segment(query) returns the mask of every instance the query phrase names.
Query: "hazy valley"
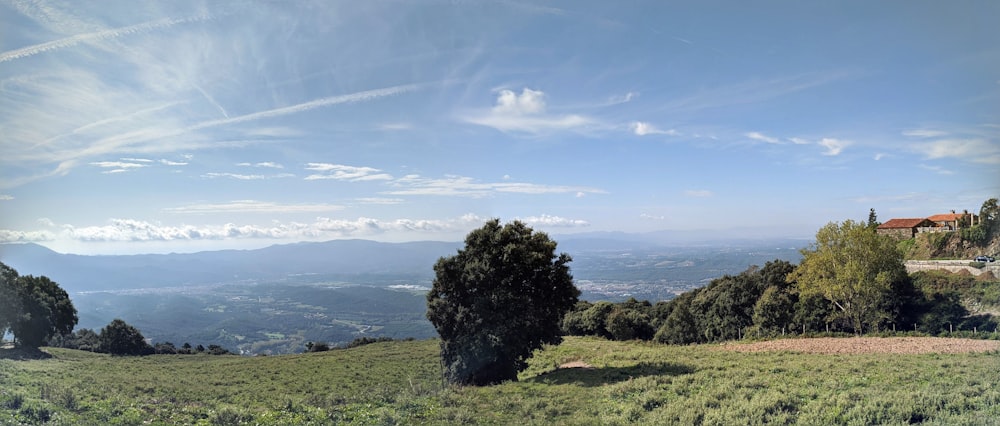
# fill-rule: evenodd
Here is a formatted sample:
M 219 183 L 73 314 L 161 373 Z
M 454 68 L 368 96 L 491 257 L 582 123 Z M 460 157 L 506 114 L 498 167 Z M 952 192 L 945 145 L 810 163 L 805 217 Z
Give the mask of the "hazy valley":
M 99 329 L 116 317 L 138 327 L 148 339 L 158 342 L 216 344 L 246 355 L 302 352 L 307 342 L 347 343 L 357 337 L 428 338 L 437 335 L 425 317 L 426 307 L 425 293 L 433 279 L 433 264 L 440 256 L 452 255 L 462 244 L 458 242 L 424 242 L 393 244 L 359 240 L 270 246 L 260 250 L 234 250 L 181 254 L 118 256 L 87 256 L 60 254 L 34 244 L 0 246 L 0 259 L 23 274 L 45 275 L 60 283 L 70 294 L 79 313 L 79 328 Z M 752 240 L 741 242 L 668 245 L 634 236 L 561 239 L 559 249 L 573 256 L 572 271 L 584 301 L 621 301 L 631 297 L 643 300 L 667 300 L 684 291 L 707 284 L 712 279 L 776 259 L 798 261 L 805 240 Z

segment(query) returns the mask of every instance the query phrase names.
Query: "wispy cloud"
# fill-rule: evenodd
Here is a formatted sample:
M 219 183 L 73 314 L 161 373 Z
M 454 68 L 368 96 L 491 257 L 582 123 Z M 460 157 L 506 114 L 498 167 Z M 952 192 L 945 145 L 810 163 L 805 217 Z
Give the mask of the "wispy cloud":
M 938 130 L 928 129 L 913 129 L 902 132 L 903 135 L 907 136 L 925 138 L 941 137 L 948 133 L 943 131 Z
M 356 199 L 355 201 L 361 204 L 380 205 L 394 205 L 403 203 L 405 200 L 398 198 L 374 197 L 365 197 Z
M 349 181 L 353 182 L 381 180 L 390 180 L 393 178 L 391 174 L 384 173 L 379 169 L 368 167 L 360 167 L 343 165 L 326 163 L 308 163 L 304 169 L 317 172 L 320 172 L 306 176 L 305 180 L 319 180 L 328 179 Z
M 279 169 L 283 169 L 284 167 L 283 165 L 273 162 L 264 162 L 252 163 L 245 162 L 241 163 L 237 163 L 236 166 L 247 167 L 270 168 Z
M 832 138 L 822 138 L 817 144 L 827 149 L 822 155 L 829 156 L 836 156 L 840 154 L 847 146 L 852 145 L 850 141 L 843 140 Z
M 185 130 L 190 131 L 213 127 L 260 120 L 295 114 L 318 108 L 350 103 L 370 101 L 384 97 L 397 95 L 413 91 L 428 86 L 428 84 L 407 84 L 363 91 L 342 95 L 326 97 L 285 107 L 271 109 L 229 118 L 205 121 L 191 126 Z
M 755 80 L 703 90 L 695 94 L 662 104 L 658 109 L 675 112 L 696 112 L 702 110 L 736 105 L 753 104 L 766 101 L 786 95 L 821 86 L 848 78 L 857 73 L 849 70 L 839 70 L 825 73 L 808 73 L 762 80 Z
M 592 119 L 576 114 L 558 115 L 546 113 L 546 96 L 544 92 L 524 87 L 520 95 L 508 89 L 499 90 L 495 106 L 489 112 L 473 114 L 463 117 L 464 121 L 475 124 L 494 128 L 501 131 L 518 133 L 537 134 L 553 131 L 580 129 L 595 123 Z
M 197 22 L 212 19 L 211 15 L 206 14 L 182 18 L 168 18 L 122 27 L 81 34 L 48 42 L 0 53 L 0 63 L 6 62 L 35 55 L 49 51 L 71 47 L 86 42 L 113 39 L 128 35 L 168 28 L 180 24 Z
M 537 216 L 530 216 L 517 219 L 527 224 L 534 227 L 585 227 L 590 225 L 588 221 L 576 219 L 570 219 L 558 216 L 544 214 Z
M 334 238 L 349 238 L 372 237 L 387 233 L 418 234 L 463 233 L 483 223 L 486 219 L 474 214 L 467 214 L 456 218 L 435 220 L 401 218 L 388 220 L 363 217 L 352 219 L 342 219 L 319 217 L 310 223 L 272 221 L 268 226 L 252 224 L 192 225 L 167 225 L 157 222 L 118 218 L 109 220 L 107 224 L 98 226 L 77 226 L 68 224 L 47 226 L 46 229 L 27 231 L 0 229 L 0 243 L 65 241 L 88 242 L 121 242 L 274 239 L 295 241 L 304 240 L 322 240 Z
M 768 136 L 765 135 L 759 132 L 749 132 L 744 134 L 747 138 L 772 144 L 776 144 L 781 143 L 780 139 Z
M 637 121 L 630 124 L 630 128 L 635 135 L 642 136 L 659 134 L 673 136 L 677 136 L 681 134 L 674 129 L 664 130 L 660 129 L 649 123 Z
M 342 210 L 344 206 L 329 204 L 284 204 L 251 200 L 239 200 L 226 203 L 196 204 L 164 209 L 172 213 L 195 214 L 226 213 L 313 213 Z
M 919 167 L 926 170 L 942 175 L 951 175 L 955 173 L 940 166 L 923 164 L 920 164 Z
M 91 165 L 109 170 L 101 172 L 107 174 L 111 174 L 127 172 L 141 168 L 148 167 L 148 164 L 145 164 L 145 161 L 140 162 L 130 161 L 103 161 L 99 162 L 93 162 L 89 164 Z M 121 160 L 127 160 L 126 158 Z
M 479 198 L 489 196 L 497 193 L 550 194 L 570 193 L 575 195 L 595 193 L 605 193 L 605 191 L 595 188 L 571 186 L 546 185 L 512 182 L 480 182 L 470 177 L 456 176 L 448 176 L 439 179 L 427 178 L 417 175 L 409 175 L 396 180 L 390 184 L 398 189 L 383 192 L 390 195 L 424 195 L 457 196 Z
M 210 179 L 221 178 L 230 178 L 240 180 L 260 180 L 269 179 L 288 178 L 295 177 L 295 174 L 286 173 L 282 173 L 270 175 L 256 174 L 243 174 L 224 172 L 210 172 L 201 175 L 201 177 Z
M 684 195 L 689 197 L 700 198 L 706 198 L 711 197 L 715 194 L 709 190 L 700 189 L 698 190 L 688 190 L 684 191 Z
M 13 196 L 5 194 L 0 194 L 0 201 L 8 201 L 16 199 Z
M 929 142 L 914 144 L 913 148 L 931 160 L 935 159 L 954 158 L 972 162 L 990 164 L 1000 164 L 1000 139 L 991 141 L 985 138 L 944 138 Z
M 662 215 L 653 215 L 645 213 L 641 213 L 639 216 L 640 219 L 649 220 L 658 220 L 656 221 L 664 220 L 667 218 L 666 217 Z

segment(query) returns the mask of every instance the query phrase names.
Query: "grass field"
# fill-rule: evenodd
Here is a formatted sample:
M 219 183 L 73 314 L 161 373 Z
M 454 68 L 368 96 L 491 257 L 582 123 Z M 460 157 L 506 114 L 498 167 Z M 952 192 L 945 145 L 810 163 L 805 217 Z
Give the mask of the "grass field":
M 517 382 L 482 388 L 442 386 L 435 340 L 379 343 L 351 349 L 309 354 L 261 357 L 161 355 L 136 358 L 118 358 L 78 351 L 48 348 L 53 358 L 27 361 L 0 359 L 0 424 L 42 423 L 61 424 L 575 424 L 906 424 L 975 425 L 1000 423 L 1000 353 L 938 354 L 806 354 L 787 352 L 745 353 L 723 350 L 718 345 L 674 346 L 570 337 L 562 345 L 539 352 Z M 591 368 L 557 368 L 572 361 Z

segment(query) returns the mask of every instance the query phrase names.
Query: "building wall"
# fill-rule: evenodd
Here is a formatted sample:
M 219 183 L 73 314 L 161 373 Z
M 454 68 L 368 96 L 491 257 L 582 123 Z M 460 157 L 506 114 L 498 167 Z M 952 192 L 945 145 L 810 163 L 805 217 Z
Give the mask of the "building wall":
M 893 236 L 900 239 L 906 239 L 913 238 L 915 233 L 914 228 L 892 228 L 890 229 L 878 229 L 877 233 L 884 235 L 888 235 Z

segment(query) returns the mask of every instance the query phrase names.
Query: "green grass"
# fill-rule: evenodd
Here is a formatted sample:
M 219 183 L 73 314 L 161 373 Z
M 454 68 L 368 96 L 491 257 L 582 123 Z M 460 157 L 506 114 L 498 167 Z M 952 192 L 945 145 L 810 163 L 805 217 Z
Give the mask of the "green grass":
M 321 353 L 247 358 L 232 356 L 159 356 L 120 358 L 50 347 L 51 359 L 27 361 L 0 360 L 0 424 L 38 423 L 46 418 L 50 424 L 505 424 L 866 424 L 996 424 L 1000 416 L 1000 359 L 997 353 L 950 355 L 811 355 L 791 353 L 740 353 L 723 351 L 712 345 L 685 347 L 584 338 L 568 338 L 564 344 L 539 352 L 517 381 L 489 387 L 446 387 L 441 384 L 436 341 L 389 342 Z M 557 369 L 558 365 L 572 361 L 586 361 L 593 369 Z

